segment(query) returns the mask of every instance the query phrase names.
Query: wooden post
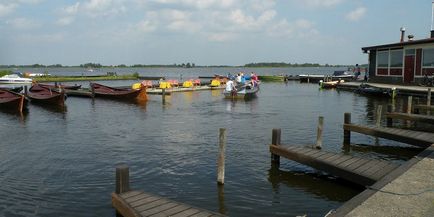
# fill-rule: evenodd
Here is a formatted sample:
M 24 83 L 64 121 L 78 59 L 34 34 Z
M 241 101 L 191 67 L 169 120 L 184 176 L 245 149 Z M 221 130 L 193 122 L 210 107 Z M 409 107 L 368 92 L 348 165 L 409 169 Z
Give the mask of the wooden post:
M 281 128 L 277 129 L 276 128 L 272 130 L 272 145 L 280 145 L 281 139 Z M 280 156 L 278 155 L 271 154 L 271 159 L 272 163 L 276 165 L 278 167 L 280 164 Z
M 316 144 L 315 148 L 317 149 L 321 149 L 322 147 L 322 137 L 323 129 L 324 117 L 322 116 L 321 115 L 318 119 L 317 136 Z
M 90 86 L 92 97 L 93 98 L 95 98 L 95 89 L 91 84 Z
M 387 127 L 391 127 L 393 124 L 392 118 L 388 117 L 386 118 L 387 126 Z M 392 113 L 393 112 L 392 109 L 392 105 L 388 105 L 387 107 L 387 111 L 388 113 Z
M 27 97 L 28 91 L 28 87 L 26 86 L 24 86 L 24 95 L 26 95 Z
M 162 90 L 162 99 L 163 105 L 165 102 L 166 89 L 164 87 Z
M 379 127 L 380 127 L 381 122 L 382 110 L 382 105 L 378 105 L 377 107 L 376 118 L 376 126 Z
M 350 144 L 351 136 L 351 131 L 347 130 L 344 130 L 344 145 L 348 145 Z M 350 124 L 351 122 L 351 113 L 345 113 L 344 116 L 344 124 Z
M 224 128 L 220 128 L 219 131 L 219 148 L 218 167 L 218 174 L 217 181 L 219 185 L 223 185 L 224 184 L 225 172 L 225 154 L 226 136 L 226 129 Z
M 126 192 L 127 192 L 130 190 L 129 185 L 129 167 L 125 164 L 121 164 L 116 166 L 116 193 L 119 194 Z
M 408 96 L 407 110 L 407 114 L 411 114 L 412 112 L 412 96 Z
M 431 106 L 431 88 L 428 88 L 427 99 L 427 106 Z M 427 111 L 427 115 L 430 115 L 431 111 L 429 107 L 428 107 Z

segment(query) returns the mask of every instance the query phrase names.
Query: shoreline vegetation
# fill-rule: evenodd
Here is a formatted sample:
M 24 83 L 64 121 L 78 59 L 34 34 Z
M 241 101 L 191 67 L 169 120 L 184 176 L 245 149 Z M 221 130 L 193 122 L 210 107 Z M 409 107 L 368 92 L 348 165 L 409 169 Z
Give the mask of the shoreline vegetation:
M 276 67 L 347 67 L 351 65 L 333 65 L 329 64 L 309 63 L 296 63 L 274 62 L 259 62 L 257 63 L 250 63 L 243 65 L 236 66 L 226 65 L 196 65 L 195 63 L 167 64 L 139 64 L 127 65 L 123 64 L 115 65 L 102 65 L 98 63 L 88 63 L 82 64 L 75 66 L 65 66 L 60 64 L 44 65 L 40 64 L 22 65 L 0 65 L 0 69 L 29 68 L 75 68 L 79 67 L 88 69 L 109 68 L 157 68 L 161 67 L 174 68 L 184 68 L 223 67 L 229 67 L 233 68 L 242 67 L 255 67 L 259 68 Z
M 87 81 L 108 80 L 135 80 L 139 79 L 139 74 L 137 73 L 132 73 L 134 74 L 118 75 L 107 75 L 87 76 L 48 76 L 34 77 L 33 80 L 37 82 L 58 82 L 79 81 Z

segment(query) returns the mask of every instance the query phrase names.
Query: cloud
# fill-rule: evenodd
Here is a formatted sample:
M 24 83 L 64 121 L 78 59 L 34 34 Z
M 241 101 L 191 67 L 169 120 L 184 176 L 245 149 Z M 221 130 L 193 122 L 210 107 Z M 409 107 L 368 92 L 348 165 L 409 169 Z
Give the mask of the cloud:
M 14 28 L 17 29 L 21 30 L 25 30 L 34 29 L 39 27 L 42 25 L 38 22 L 30 19 L 24 18 L 17 18 L 6 22 Z
M 114 16 L 123 13 L 127 12 L 127 8 L 124 4 L 124 0 L 89 0 L 83 4 L 83 9 L 90 15 L 94 17 L 101 16 Z
M 364 7 L 360 7 L 350 12 L 346 15 L 346 19 L 350 21 L 357 21 L 364 17 L 364 16 L 366 13 L 367 9 Z
M 314 8 L 321 7 L 332 7 L 340 4 L 344 2 L 346 0 L 306 0 L 302 1 L 297 1 L 309 7 L 316 7 Z
M 0 3 L 0 17 L 9 15 L 10 14 L 14 12 L 17 7 L 17 5 L 15 4 L 4 4 Z
M 65 26 L 69 25 L 74 22 L 75 18 L 76 17 L 69 16 L 67 17 L 59 18 L 55 23 L 60 26 Z

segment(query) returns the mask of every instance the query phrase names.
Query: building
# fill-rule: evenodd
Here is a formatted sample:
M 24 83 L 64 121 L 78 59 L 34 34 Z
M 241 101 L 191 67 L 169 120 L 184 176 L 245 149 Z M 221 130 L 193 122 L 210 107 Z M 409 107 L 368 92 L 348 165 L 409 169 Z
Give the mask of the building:
M 413 40 L 413 36 L 409 35 L 407 41 L 404 41 L 405 29 L 401 27 L 401 41 L 398 43 L 379 45 L 362 48 L 363 52 L 369 54 L 369 65 L 368 69 L 370 81 L 386 83 L 411 84 L 416 84 L 421 83 L 425 75 L 430 76 L 434 75 L 434 30 L 431 31 L 431 38 L 417 40 Z

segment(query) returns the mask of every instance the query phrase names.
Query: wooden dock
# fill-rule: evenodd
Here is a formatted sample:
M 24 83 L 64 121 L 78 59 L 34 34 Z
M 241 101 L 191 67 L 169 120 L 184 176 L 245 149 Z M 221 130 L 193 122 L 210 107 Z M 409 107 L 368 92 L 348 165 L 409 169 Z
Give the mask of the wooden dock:
M 130 190 L 129 183 L 129 168 L 125 165 L 120 165 L 116 167 L 116 191 L 112 195 L 112 205 L 116 210 L 118 216 L 129 217 L 144 217 L 148 216 L 157 217 L 164 217 L 168 216 L 175 217 L 212 217 L 225 216 L 217 213 L 198 208 L 182 203 L 173 201 L 165 198 L 140 191 Z
M 347 155 L 339 153 L 333 153 L 310 148 L 291 146 L 273 145 L 270 145 L 270 152 L 274 155 L 282 156 L 283 157 L 331 174 L 337 176 L 354 183 L 365 186 L 373 184 L 390 172 L 397 168 L 399 165 L 385 161 L 373 159 L 369 159 Z
M 394 112 L 390 112 L 385 114 L 386 118 L 396 119 L 400 119 L 414 121 L 427 123 L 434 124 L 434 116 L 428 115 L 413 114 L 405 113 Z

